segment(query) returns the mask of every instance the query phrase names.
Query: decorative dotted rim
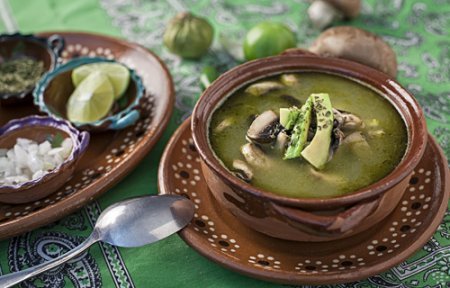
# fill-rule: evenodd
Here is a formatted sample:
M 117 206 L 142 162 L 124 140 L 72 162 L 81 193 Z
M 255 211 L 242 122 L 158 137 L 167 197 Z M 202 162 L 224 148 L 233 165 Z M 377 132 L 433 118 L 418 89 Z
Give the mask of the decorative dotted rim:
M 275 239 L 247 229 L 219 206 L 208 193 L 199 162 L 201 161 L 191 138 L 188 119 L 174 134 L 165 151 L 159 169 L 159 182 L 160 194 L 179 194 L 191 199 L 195 205 L 194 218 L 188 227 L 180 232 L 180 236 L 193 248 L 206 257 L 232 270 L 254 277 L 270 281 L 291 284 L 325 284 L 355 281 L 380 273 L 398 264 L 424 245 L 432 235 L 439 224 L 446 210 L 449 191 L 448 170 L 442 154 L 434 140 L 430 137 L 426 155 L 414 172 L 409 185 L 399 205 L 393 213 L 371 230 L 372 236 L 363 238 L 365 232 L 352 238 L 362 239 L 349 248 L 341 244 L 348 239 L 312 244 Z M 325 255 L 308 255 L 300 252 L 310 245 L 321 245 L 331 247 L 336 244 L 343 246 Z M 270 242 L 292 247 L 292 253 L 287 253 L 273 248 Z M 249 239 L 261 241 L 249 244 Z M 244 236 L 235 231 L 246 231 Z M 440 165 L 430 165 L 434 160 Z
M 6 205 L 2 207 L 0 202 L 0 227 L 5 222 L 17 219 L 28 214 L 39 210 L 55 203 L 94 184 L 99 179 L 105 177 L 109 177 L 113 168 L 121 163 L 126 161 L 129 156 L 134 153 L 137 144 L 145 134 L 154 134 L 155 130 L 151 122 L 153 115 L 153 98 L 146 96 L 145 101 L 141 107 L 143 110 L 148 112 L 147 117 L 142 119 L 135 125 L 129 128 L 125 138 L 120 142 L 114 143 L 113 148 L 108 151 L 102 161 L 101 165 L 89 168 L 79 172 L 73 179 L 68 182 L 58 191 L 43 199 L 25 204 L 15 205 Z
M 167 81 L 161 82 L 161 85 L 167 84 L 158 96 L 165 99 L 160 100 L 152 94 L 152 87 L 148 87 L 140 105 L 142 115 L 136 124 L 118 132 L 113 142 L 108 145 L 108 150 L 104 151 L 98 160 L 88 165 L 87 169 L 75 171 L 74 177 L 60 189 L 49 196 L 40 200 L 20 205 L 7 205 L 0 203 L 0 239 L 14 236 L 54 221 L 80 208 L 84 205 L 109 189 L 125 176 L 129 170 L 134 168 L 156 143 L 167 125 L 173 108 L 174 98 L 174 91 L 173 84 L 170 74 L 162 61 L 144 47 L 111 37 L 96 34 L 80 32 L 63 32 L 57 33 L 65 37 L 67 44 L 59 60 L 63 63 L 69 59 L 82 56 L 76 51 L 86 49 L 89 56 L 102 56 L 109 59 L 118 58 L 140 74 L 144 82 L 150 77 L 150 71 L 160 70 Z M 155 69 L 144 69 L 136 66 L 142 63 L 135 63 L 130 57 L 120 58 L 124 50 L 133 50 L 148 57 Z M 99 47 L 95 46 L 98 40 L 104 45 L 108 43 L 117 48 Z M 73 42 L 84 38 L 84 44 Z M 42 35 L 52 35 L 52 31 Z

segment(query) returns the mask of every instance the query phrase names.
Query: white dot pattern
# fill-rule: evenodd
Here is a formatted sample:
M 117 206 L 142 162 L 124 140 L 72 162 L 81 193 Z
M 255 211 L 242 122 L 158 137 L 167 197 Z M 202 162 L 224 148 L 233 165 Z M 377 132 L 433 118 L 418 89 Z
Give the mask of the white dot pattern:
M 423 229 L 422 224 L 423 220 L 422 215 L 424 210 L 428 209 L 432 202 L 433 196 L 430 190 L 434 182 L 433 173 L 425 168 L 419 167 L 414 176 L 417 180 L 412 180 L 398 206 L 395 217 L 390 217 L 387 223 L 383 226 L 383 234 L 376 233 L 372 239 L 368 239 L 363 243 L 357 244 L 362 248 L 357 253 L 352 250 L 322 255 L 306 256 L 299 250 L 297 259 L 279 256 L 279 252 L 268 248 L 255 251 L 253 247 L 239 235 L 234 234 L 234 230 L 229 227 L 224 227 L 221 221 L 211 215 L 199 213 L 195 218 L 193 226 L 199 230 L 199 235 L 203 234 L 203 230 L 209 231 L 210 235 L 205 235 L 205 241 L 212 247 L 216 248 L 217 252 L 226 255 L 235 261 L 241 261 L 256 269 L 269 270 L 275 270 L 280 269 L 300 274 L 335 273 L 344 273 L 377 263 L 395 255 L 410 245 L 409 235 L 415 235 Z M 174 162 L 176 167 L 171 172 L 174 176 L 180 172 L 179 160 L 189 174 L 189 181 L 195 181 L 191 189 L 195 189 L 199 185 L 204 185 L 204 180 L 200 168 L 198 155 L 188 147 L 193 144 L 191 139 L 182 139 L 178 147 L 182 158 Z M 179 194 L 186 193 L 195 203 L 195 198 L 203 199 L 200 188 L 194 193 L 187 185 L 187 190 Z M 198 204 L 198 211 L 208 211 L 202 207 L 206 204 L 202 202 Z M 198 219 L 203 220 L 204 228 L 195 224 Z M 174 179 L 179 187 L 183 187 L 181 179 Z M 226 241 L 228 247 L 223 247 L 220 241 Z M 239 249 L 239 245 L 245 245 L 245 249 Z M 253 246 L 260 248 L 257 243 Z M 202 215 L 209 218 L 205 220 Z M 429 178 L 429 183 L 424 182 Z M 214 227 L 214 231 L 208 228 Z M 292 250 L 292 254 L 297 253 Z

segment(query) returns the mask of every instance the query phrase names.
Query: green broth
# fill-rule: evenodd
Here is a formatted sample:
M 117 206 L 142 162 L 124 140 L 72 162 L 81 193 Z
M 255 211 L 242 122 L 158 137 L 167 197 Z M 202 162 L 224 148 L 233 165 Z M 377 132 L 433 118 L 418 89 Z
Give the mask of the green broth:
M 297 85 L 287 87 L 259 96 L 250 95 L 244 91 L 245 87 L 231 95 L 214 113 L 211 120 L 209 132 L 210 143 L 216 154 L 226 167 L 231 170 L 234 159 L 245 160 L 240 151 L 240 147 L 246 143 L 245 135 L 254 116 L 270 109 L 279 114 L 279 108 L 293 106 L 291 102 L 281 95 L 291 95 L 303 103 L 311 93 L 328 93 L 334 108 L 350 112 L 357 115 L 367 124 L 373 119 L 377 119 L 379 123 L 378 129 L 384 130 L 385 134 L 381 136 L 368 138 L 369 150 L 359 150 L 349 144 L 344 144 L 339 147 L 333 157 L 321 171 L 315 171 L 309 163 L 302 159 L 283 160 L 281 153 L 271 149 L 265 149 L 270 164 L 268 168 L 252 166 L 254 176 L 251 182 L 253 186 L 278 194 L 291 197 L 322 198 L 337 196 L 352 192 L 376 182 L 391 172 L 400 161 L 404 154 L 407 143 L 407 132 L 403 121 L 393 106 L 384 98 L 379 95 L 375 91 L 352 80 L 332 75 L 308 72 L 297 74 L 300 80 Z M 228 121 L 233 124 L 221 129 L 217 129 L 218 125 L 222 125 Z M 273 77 L 259 81 L 267 80 L 278 81 L 279 77 Z

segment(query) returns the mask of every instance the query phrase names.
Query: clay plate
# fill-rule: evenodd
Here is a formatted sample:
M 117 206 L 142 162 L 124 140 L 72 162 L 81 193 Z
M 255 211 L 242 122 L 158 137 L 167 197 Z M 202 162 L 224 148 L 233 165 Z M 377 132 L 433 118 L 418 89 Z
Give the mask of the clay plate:
M 63 63 L 71 58 L 82 56 L 96 56 L 119 60 L 135 70 L 142 77 L 146 90 L 145 101 L 142 107 L 146 114 L 134 125 L 121 131 L 92 134 L 88 149 L 80 161 L 72 179 L 56 192 L 41 200 L 21 205 L 10 205 L 0 204 L 0 239 L 11 237 L 47 224 L 73 212 L 108 190 L 122 179 L 139 163 L 155 144 L 160 137 L 168 122 L 172 111 L 174 99 L 174 90 L 171 77 L 167 69 L 160 59 L 144 47 L 114 38 L 95 34 L 72 32 L 57 32 L 66 39 L 66 46 L 61 55 Z M 0 107 L 0 125 L 3 126 L 7 121 L 38 113 L 37 109 L 32 105 L 15 107 Z M 54 32 L 40 34 L 46 36 L 54 34 Z
M 221 265 L 240 273 L 264 280 L 287 284 L 334 284 L 354 281 L 366 278 L 386 270 L 402 262 L 427 242 L 439 225 L 446 210 L 450 191 L 448 168 L 444 156 L 433 138 L 429 136 L 429 143 L 423 158 L 417 167 L 399 206 L 386 219 L 369 230 L 346 239 L 320 243 L 287 241 L 273 238 L 257 232 L 243 225 L 232 215 L 217 204 L 206 186 L 200 167 L 200 159 L 192 142 L 189 118 L 173 136 L 166 149 L 159 168 L 159 184 L 160 194 L 179 194 L 190 198 L 195 204 L 196 212 L 190 225 L 180 232 L 180 236 L 194 249 L 204 256 Z

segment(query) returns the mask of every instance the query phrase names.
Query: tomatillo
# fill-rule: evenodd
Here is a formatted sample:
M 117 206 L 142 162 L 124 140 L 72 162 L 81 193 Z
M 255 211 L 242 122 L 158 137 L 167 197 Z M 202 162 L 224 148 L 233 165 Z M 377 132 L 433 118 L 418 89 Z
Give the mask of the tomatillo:
M 243 46 L 245 59 L 250 60 L 276 55 L 287 49 L 296 47 L 296 36 L 287 26 L 281 23 L 271 22 L 262 22 L 252 28 L 246 35 Z
M 214 34 L 214 30 L 210 23 L 204 18 L 196 16 L 188 12 L 183 12 L 174 17 L 168 24 L 163 36 L 163 40 L 166 47 L 173 53 L 185 58 L 189 58 L 194 59 L 199 58 L 205 54 L 206 54 L 212 43 Z

